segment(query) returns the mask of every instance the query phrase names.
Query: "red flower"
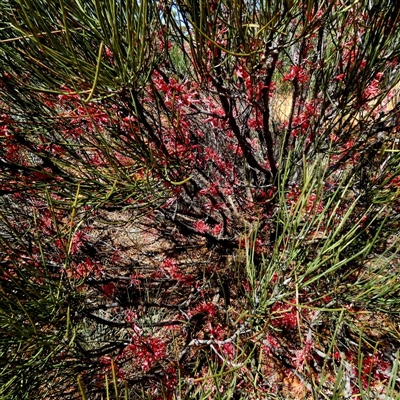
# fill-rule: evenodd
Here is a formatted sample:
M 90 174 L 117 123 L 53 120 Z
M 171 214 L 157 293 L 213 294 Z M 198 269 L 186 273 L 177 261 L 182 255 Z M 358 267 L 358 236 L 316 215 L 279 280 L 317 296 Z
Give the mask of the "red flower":
M 148 371 L 159 361 L 165 359 L 166 355 L 166 351 L 167 347 L 165 342 L 159 338 L 147 338 L 135 337 L 131 339 L 133 343 L 126 346 L 123 352 L 124 354 L 129 353 L 134 357 L 136 364 L 142 368 L 144 372 Z
M 175 260 L 167 257 L 161 265 L 161 268 L 168 274 L 170 278 L 175 279 L 180 282 L 184 283 L 188 283 L 193 281 L 194 279 L 195 278 L 190 275 L 185 274 L 177 264 Z
M 276 302 L 271 308 L 272 315 L 275 315 L 271 322 L 274 327 L 287 329 L 290 330 L 296 329 L 298 321 L 297 320 L 297 311 L 295 306 L 281 302 Z
M 87 258 L 82 262 L 80 263 L 75 266 L 71 266 L 71 267 L 68 271 L 68 275 L 74 277 L 72 278 L 80 279 L 88 277 L 91 273 L 98 273 L 98 271 L 97 267 L 91 259 Z
M 217 310 L 215 304 L 208 302 L 203 302 L 197 306 L 193 311 L 193 315 L 196 315 L 202 313 L 213 318 L 216 317 L 217 313 Z
M 305 69 L 299 66 L 295 65 L 296 66 L 292 66 L 289 73 L 285 74 L 282 80 L 283 82 L 288 81 L 297 81 L 301 83 L 305 83 L 308 79 L 308 77 L 307 73 Z
M 193 225 L 194 229 L 199 233 L 204 233 L 208 231 L 209 230 L 209 226 L 203 221 L 199 220 L 201 221 L 196 221 Z
M 343 73 L 338 75 L 333 79 L 339 81 L 341 81 L 342 82 L 345 76 L 345 74 Z

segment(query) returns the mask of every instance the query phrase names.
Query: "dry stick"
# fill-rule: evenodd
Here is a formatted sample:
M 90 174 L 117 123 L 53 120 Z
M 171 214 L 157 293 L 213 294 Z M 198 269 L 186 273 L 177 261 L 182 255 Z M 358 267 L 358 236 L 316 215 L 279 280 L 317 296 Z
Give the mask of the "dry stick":
M 238 141 L 240 147 L 243 151 L 243 153 L 250 167 L 251 167 L 255 170 L 261 171 L 267 175 L 270 180 L 271 176 L 271 172 L 261 166 L 257 161 L 251 152 L 245 139 L 242 135 L 239 127 L 233 115 L 232 108 L 226 96 L 223 92 L 222 86 L 221 86 L 216 82 L 214 82 L 219 92 L 219 97 L 224 110 L 226 119 L 227 119 L 232 130 L 235 136 Z
M 271 177 L 272 179 L 271 172 L 261 166 L 254 157 L 248 145 L 245 137 L 243 137 L 239 127 L 233 115 L 233 107 L 232 102 L 234 101 L 229 90 L 223 87 L 223 84 L 221 68 L 221 49 L 218 49 L 217 55 L 215 58 L 216 63 L 215 70 L 218 77 L 211 76 L 214 87 L 217 89 L 218 95 L 225 113 L 225 119 L 228 120 L 230 126 L 237 140 L 247 162 L 255 171 L 263 171 L 270 181 Z
M 186 354 L 190 347 L 195 346 L 210 346 L 223 361 L 225 361 L 219 353 L 218 353 L 213 345 L 217 345 L 220 346 L 226 344 L 232 343 L 240 335 L 248 333 L 252 333 L 250 329 L 246 330 L 244 326 L 242 326 L 230 337 L 224 340 L 217 340 L 213 339 L 205 340 L 194 339 L 190 341 L 187 345 L 182 351 L 179 356 L 179 360 L 182 360 L 183 356 Z M 239 367 L 239 364 L 235 365 Z
M 139 100 L 136 92 L 132 91 L 131 93 L 133 102 L 134 102 L 133 111 L 137 113 L 137 118 L 140 124 L 142 123 L 151 139 L 154 142 L 167 158 L 168 161 L 170 156 L 166 146 L 157 135 L 145 115 L 145 111 L 140 101 Z
M 77 340 L 76 344 L 78 348 L 86 357 L 93 358 L 97 358 L 107 354 L 109 354 L 115 351 L 116 350 L 123 350 L 130 343 L 124 342 L 117 342 L 109 343 L 96 350 L 89 350 L 85 349 Z

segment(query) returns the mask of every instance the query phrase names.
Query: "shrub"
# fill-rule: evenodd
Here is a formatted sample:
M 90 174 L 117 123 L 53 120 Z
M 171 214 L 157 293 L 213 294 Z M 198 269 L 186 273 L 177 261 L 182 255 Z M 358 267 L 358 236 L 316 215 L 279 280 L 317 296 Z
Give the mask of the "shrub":
M 380 322 L 389 323 L 389 314 L 398 314 L 398 183 L 400 174 L 398 149 L 399 11 L 395 2 L 363 1 L 354 3 L 325 1 L 219 2 L 60 1 L 60 6 L 43 0 L 7 1 L 0 5 L 5 18 L 1 25 L 0 136 L 1 212 L 5 235 L 1 236 L 2 251 L 7 258 L 1 269 L 4 319 L 2 355 L 11 342 L 21 354 L 20 371 L 30 371 L 26 357 L 32 354 L 57 383 L 57 368 L 72 396 L 79 395 L 68 377 L 76 375 L 93 396 L 103 392 L 101 376 L 113 373 L 151 397 L 238 396 L 238 387 L 255 398 L 282 392 L 285 379 L 272 376 L 271 367 L 290 370 L 295 383 L 315 397 L 322 393 L 351 396 L 387 379 L 393 393 L 396 381 L 385 363 L 379 341 L 390 341 L 361 316 L 378 311 Z M 143 227 L 142 238 L 156 237 L 165 253 L 148 269 L 138 265 L 121 246 L 115 246 L 114 223 L 134 219 L 136 231 Z M 3 390 L 42 394 L 40 378 L 22 387 L 19 376 L 3 370 Z M 50 321 L 52 336 L 35 350 L 24 346 L 48 330 L 41 321 Z M 12 314 L 28 329 L 14 344 Z M 57 288 L 61 288 L 41 314 L 32 311 Z M 19 278 L 35 289 L 22 294 L 19 289 Z M 49 367 L 50 356 L 71 363 Z M 65 334 L 66 345 L 53 346 Z M 265 354 L 272 365 L 261 362 Z M 10 279 L 10 267 L 18 278 Z M 389 328 L 392 339 L 398 332 Z

